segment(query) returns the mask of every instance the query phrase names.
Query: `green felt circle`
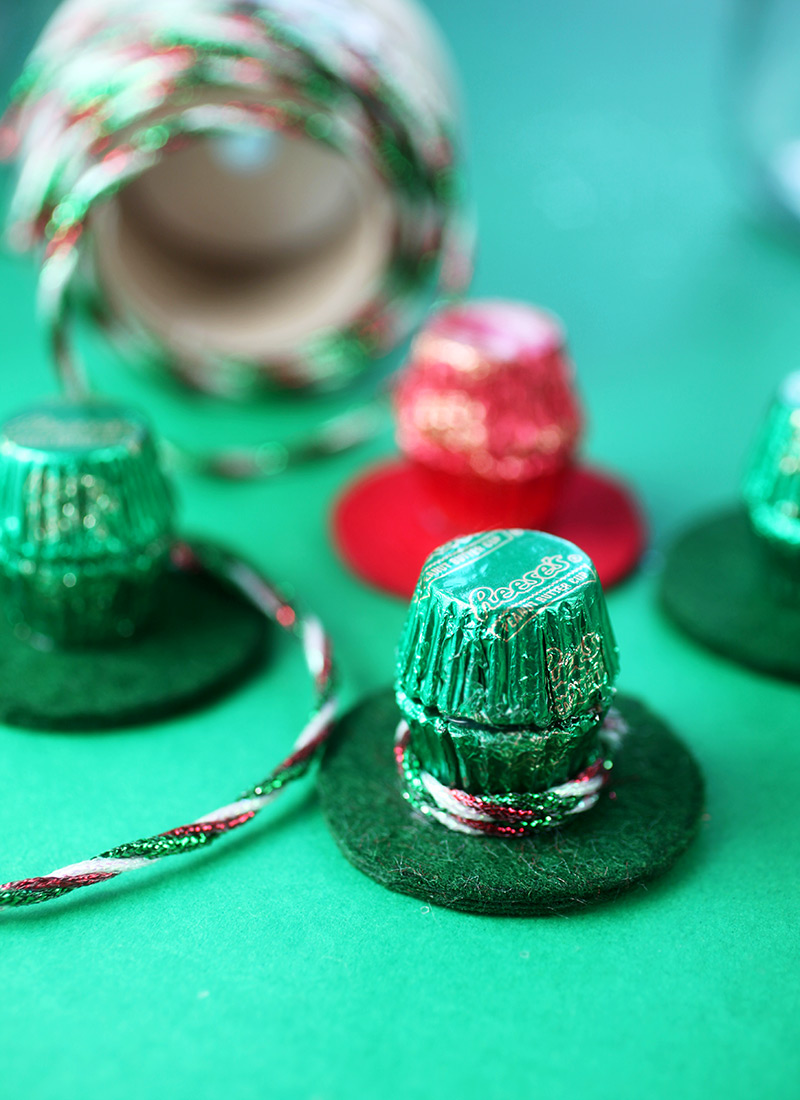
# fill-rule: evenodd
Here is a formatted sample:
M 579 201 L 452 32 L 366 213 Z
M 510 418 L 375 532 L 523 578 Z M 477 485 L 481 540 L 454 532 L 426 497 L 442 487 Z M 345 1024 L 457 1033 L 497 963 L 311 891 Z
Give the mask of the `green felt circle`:
M 255 608 L 207 575 L 192 575 L 170 572 L 161 579 L 157 613 L 139 635 L 114 645 L 70 649 L 40 648 L 17 638 L 5 618 L 0 619 L 0 720 L 11 725 L 50 730 L 100 730 L 154 721 L 194 707 L 230 689 L 257 668 L 263 655 L 267 620 Z
M 637 701 L 618 697 L 614 702 L 631 728 L 616 755 L 611 785 L 596 806 L 557 830 L 542 830 L 522 838 L 475 837 L 460 834 L 414 812 L 403 798 L 392 747 L 399 714 L 392 690 L 387 690 L 364 701 L 345 716 L 324 759 L 319 782 L 323 811 L 337 843 L 351 863 L 384 886 L 453 909 L 499 915 L 534 915 L 558 912 L 609 899 L 665 871 L 686 848 L 696 832 L 703 804 L 703 780 L 693 756 L 662 722 Z
M 668 553 L 661 584 L 661 602 L 674 621 L 696 640 L 730 659 L 771 674 L 794 680 L 800 679 L 800 607 L 774 598 L 766 587 L 766 566 L 744 512 L 736 510 L 704 521 L 683 534 Z

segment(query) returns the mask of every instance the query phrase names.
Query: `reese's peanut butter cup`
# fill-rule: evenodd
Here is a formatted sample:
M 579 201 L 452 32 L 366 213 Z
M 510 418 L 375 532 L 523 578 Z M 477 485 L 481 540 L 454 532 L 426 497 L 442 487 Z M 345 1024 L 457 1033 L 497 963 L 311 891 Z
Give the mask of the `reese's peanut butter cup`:
M 131 636 L 153 609 L 155 583 L 167 564 L 173 533 L 174 508 L 172 492 L 161 469 L 149 429 L 140 414 L 107 404 L 52 404 L 25 411 L 6 422 L 0 433 L 0 568 L 4 583 L 6 610 L 15 624 L 69 645 Z
M 565 779 L 581 760 L 607 712 L 618 671 L 617 649 L 597 574 L 590 559 L 576 547 L 541 532 L 506 530 L 470 536 L 449 543 L 432 554 L 420 575 L 399 646 L 396 685 L 399 706 L 410 727 L 413 746 L 427 758 L 441 781 L 465 786 L 498 784 L 491 789 L 509 791 L 547 786 L 554 777 Z
M 762 543 L 768 557 L 767 568 L 771 565 L 779 580 L 786 574 L 792 588 L 800 594 L 800 372 L 788 377 L 780 388 L 762 426 L 744 482 L 744 498 L 752 528 Z
M 395 399 L 398 444 L 405 455 L 427 467 L 453 474 L 503 483 L 525 482 L 562 471 L 571 461 L 582 431 L 582 414 L 573 381 L 573 369 L 566 354 L 564 331 L 559 321 L 549 313 L 516 302 L 486 301 L 453 305 L 435 315 L 416 340 L 408 367 L 399 379 Z

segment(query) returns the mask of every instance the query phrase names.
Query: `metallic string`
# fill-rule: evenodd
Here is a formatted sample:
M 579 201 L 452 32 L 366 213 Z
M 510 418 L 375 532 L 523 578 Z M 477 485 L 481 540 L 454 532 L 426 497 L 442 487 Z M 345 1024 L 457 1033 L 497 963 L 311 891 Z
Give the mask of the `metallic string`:
M 522 836 L 536 829 L 556 827 L 565 823 L 571 816 L 585 812 L 595 805 L 610 778 L 613 751 L 628 730 L 620 714 L 612 708 L 607 715 L 598 738 L 598 746 L 583 769 L 570 780 L 541 792 L 494 795 L 490 794 L 476 795 L 457 788 L 448 788 L 427 772 L 409 745 L 410 731 L 405 720 L 398 725 L 395 741 L 395 753 L 404 798 L 421 814 L 431 817 L 449 829 L 471 835 Z
M 233 802 L 184 825 L 110 849 L 97 856 L 43 875 L 0 884 L 0 908 L 25 906 L 52 900 L 79 888 L 94 885 L 130 871 L 145 868 L 166 857 L 198 851 L 250 821 L 288 785 L 304 776 L 318 759 L 332 729 L 338 707 L 334 692 L 334 670 L 330 641 L 316 617 L 304 615 L 250 565 L 233 555 L 208 544 L 177 542 L 172 550 L 173 567 L 182 571 L 207 573 L 252 603 L 254 607 L 300 641 L 313 687 L 312 713 L 287 758 L 257 784 L 246 791 Z
M 62 388 L 73 397 L 84 396 L 89 383 L 74 353 L 70 324 L 79 312 L 90 318 L 139 365 L 166 370 L 189 388 L 244 399 L 267 384 L 291 388 L 340 386 L 361 373 L 369 361 L 394 347 L 409 332 L 434 294 L 461 290 L 469 279 L 471 246 L 457 165 L 453 122 L 421 76 L 417 59 L 397 48 L 378 20 L 350 0 L 103 0 L 67 0 L 45 30 L 17 84 L 0 136 L 0 148 L 18 163 L 19 175 L 9 219 L 8 237 L 17 248 L 43 250 L 39 295 Z M 382 284 L 347 329 L 320 332 L 290 356 L 266 362 L 199 352 L 180 359 L 131 316 L 122 316 L 105 295 L 88 241 L 91 212 L 173 150 L 203 138 L 251 133 L 255 130 L 300 134 L 368 164 L 392 195 L 397 216 L 393 253 Z M 194 468 L 223 477 L 271 477 L 289 462 L 340 450 L 374 434 L 376 419 L 358 409 L 326 423 L 318 432 L 287 447 L 270 443 L 252 451 L 182 456 Z M 286 101 L 253 102 L 254 95 L 285 87 Z M 196 96 L 223 90 L 227 102 L 198 104 Z

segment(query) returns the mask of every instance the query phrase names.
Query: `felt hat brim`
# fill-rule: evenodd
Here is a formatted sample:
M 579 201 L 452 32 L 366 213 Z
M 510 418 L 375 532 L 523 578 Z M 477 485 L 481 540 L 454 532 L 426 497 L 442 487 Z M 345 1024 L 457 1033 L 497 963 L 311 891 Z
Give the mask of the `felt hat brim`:
M 259 667 L 264 655 L 268 621 L 254 607 L 207 575 L 168 572 L 160 579 L 156 614 L 133 638 L 109 645 L 70 648 L 50 647 L 21 640 L 8 622 L 0 618 L 0 720 L 11 725 L 57 731 L 110 729 L 158 720 L 194 708 L 233 688 Z
M 661 581 L 661 599 L 663 607 L 676 624 L 697 641 L 716 652 L 743 665 L 786 679 L 800 680 L 800 604 L 792 604 L 773 596 L 767 585 L 768 568 L 744 510 L 740 508 L 704 520 L 681 535 L 668 553 Z
M 422 496 L 410 462 L 400 460 L 371 470 L 348 487 L 335 506 L 332 518 L 332 536 L 342 559 L 360 578 L 380 589 L 408 599 L 412 595 L 423 564 L 431 552 L 445 542 L 486 526 L 479 520 L 472 526 L 455 520 Z M 546 521 L 525 516 L 524 509 L 511 526 L 534 527 L 575 543 L 592 558 L 604 587 L 608 588 L 624 579 L 636 566 L 646 546 L 646 528 L 640 512 L 629 490 L 605 473 L 578 466 L 567 474 L 555 508 Z
M 619 696 L 614 703 L 630 728 L 615 753 L 611 781 L 594 807 L 557 829 L 542 829 L 524 837 L 509 838 L 462 835 L 415 811 L 403 797 L 392 746 L 399 715 L 392 689 L 387 689 L 354 708 L 342 719 L 323 760 L 319 781 L 322 809 L 338 846 L 353 865 L 385 887 L 438 905 L 470 912 L 503 915 L 538 915 L 561 912 L 612 898 L 668 870 L 696 834 L 703 807 L 703 783 L 699 768 L 689 751 L 658 717 L 637 701 Z

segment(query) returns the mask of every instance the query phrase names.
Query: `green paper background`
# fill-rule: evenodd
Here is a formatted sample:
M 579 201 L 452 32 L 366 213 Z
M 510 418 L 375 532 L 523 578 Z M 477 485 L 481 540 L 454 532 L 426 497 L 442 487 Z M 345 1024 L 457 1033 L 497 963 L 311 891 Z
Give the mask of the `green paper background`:
M 654 601 L 661 548 L 691 517 L 734 498 L 745 451 L 774 384 L 799 362 L 800 248 L 757 222 L 742 200 L 726 98 L 733 3 L 624 0 L 434 0 L 464 77 L 482 242 L 475 292 L 539 300 L 565 317 L 591 422 L 587 453 L 633 482 L 653 523 L 655 547 L 639 576 L 609 597 L 627 692 L 644 698 L 690 741 L 708 777 L 708 816 L 697 845 L 668 878 L 609 907 L 553 919 L 490 919 L 439 910 L 383 890 L 346 863 L 325 830 L 311 787 L 291 794 L 246 831 L 210 852 L 137 874 L 42 908 L 0 915 L 0 1096 L 115 1098 L 208 1096 L 306 1098 L 505 1096 L 607 1100 L 796 1097 L 800 1088 L 797 777 L 800 772 L 800 688 L 738 669 L 692 645 L 661 619 Z M 106 735 L 50 735 L 0 728 L 0 880 L 40 873 L 210 810 L 261 776 L 281 757 L 305 716 L 306 683 L 296 652 L 279 646 L 268 675 L 205 712 L 157 727 Z M 365 589 L 339 565 L 327 542 L 326 511 L 334 494 L 367 461 L 392 450 L 388 434 L 368 448 L 258 487 L 182 481 L 185 526 L 230 540 L 295 589 L 330 624 L 352 699 L 389 681 L 402 604 Z M 27 261 L 1 260 L 2 413 L 53 387 L 34 312 L 34 273 Z M 260 420 L 243 412 L 211 420 L 204 403 L 182 404 L 167 396 L 148 399 L 161 427 L 246 436 Z M 1 9 L 6 86 L 46 4 L 8 0 Z M 108 355 L 91 352 L 111 393 L 136 389 Z M 312 410 L 284 402 L 286 423 L 310 422 Z

